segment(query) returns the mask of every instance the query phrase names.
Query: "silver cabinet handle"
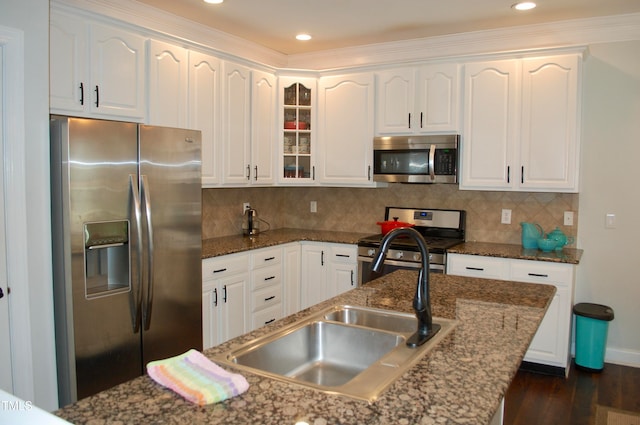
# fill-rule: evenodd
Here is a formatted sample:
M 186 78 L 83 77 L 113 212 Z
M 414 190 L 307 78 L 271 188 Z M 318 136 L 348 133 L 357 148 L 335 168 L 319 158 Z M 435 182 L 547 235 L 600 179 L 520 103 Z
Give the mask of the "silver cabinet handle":
M 254 180 L 257 181 L 258 172 L 257 165 L 254 168 Z

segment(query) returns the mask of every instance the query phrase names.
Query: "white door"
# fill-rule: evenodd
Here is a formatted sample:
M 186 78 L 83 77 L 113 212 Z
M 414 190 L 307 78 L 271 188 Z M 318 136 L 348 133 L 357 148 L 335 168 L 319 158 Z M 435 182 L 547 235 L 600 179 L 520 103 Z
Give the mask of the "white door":
M 11 338 L 9 324 L 9 302 L 7 282 L 5 232 L 4 227 L 5 223 L 4 208 L 4 167 L 3 169 L 4 159 L 3 155 L 4 149 L 4 136 L 5 113 L 3 108 L 3 112 L 0 116 L 0 213 L 0 292 L 0 333 L 0 389 L 13 394 L 11 350 Z M 0 44 L 0 81 L 5 81 L 3 74 L 4 65 L 3 60 L 4 55 L 2 46 Z M 3 84 L 0 84 L 0 100 L 4 100 L 4 89 Z

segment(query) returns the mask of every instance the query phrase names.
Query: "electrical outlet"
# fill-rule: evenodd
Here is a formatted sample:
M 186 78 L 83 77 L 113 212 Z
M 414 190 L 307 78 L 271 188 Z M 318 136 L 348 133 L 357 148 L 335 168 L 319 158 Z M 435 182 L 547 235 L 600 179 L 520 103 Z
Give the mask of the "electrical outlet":
M 574 213 L 571 211 L 565 211 L 564 214 L 564 225 L 567 226 L 573 226 L 574 218 Z
M 317 213 L 317 201 L 310 201 L 310 212 L 313 213 Z
M 510 209 L 502 209 L 501 219 L 501 223 L 504 224 L 511 224 L 511 218 L 512 210 Z
M 246 210 L 251 208 L 251 207 L 249 202 L 245 202 L 244 204 L 243 202 L 243 215 Z

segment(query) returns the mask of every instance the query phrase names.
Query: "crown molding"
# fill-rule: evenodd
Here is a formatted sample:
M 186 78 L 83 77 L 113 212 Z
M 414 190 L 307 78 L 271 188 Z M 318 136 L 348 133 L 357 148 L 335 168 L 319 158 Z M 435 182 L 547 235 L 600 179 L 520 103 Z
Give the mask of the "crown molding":
M 581 47 L 599 43 L 635 40 L 640 40 L 640 13 L 581 19 L 472 32 L 394 42 L 382 43 L 300 54 L 286 55 L 260 45 L 132 0 L 51 0 L 52 9 L 64 10 L 76 14 L 83 14 L 94 19 L 110 21 L 148 35 L 182 42 L 191 48 L 195 46 L 226 59 L 238 60 L 251 64 L 258 64 L 277 70 L 303 70 L 316 72 L 416 62 L 428 60 L 447 60 L 507 52 L 513 53 L 532 51 L 554 50 L 562 48 Z
M 209 52 L 215 52 L 222 58 L 240 59 L 275 68 L 282 68 L 287 66 L 287 56 L 273 50 L 249 41 L 172 14 L 133 0 L 51 0 L 51 9 L 66 11 L 75 14 L 82 14 L 93 19 L 104 21 L 109 21 L 147 35 L 170 39 L 175 43 L 178 39 L 190 47 L 197 46 Z
M 522 26 L 441 36 L 395 42 L 374 44 L 288 56 L 288 67 L 296 68 L 303 67 L 320 71 L 335 69 L 432 60 L 449 59 L 502 52 L 512 52 L 585 46 L 599 43 L 636 40 L 640 40 L 640 13 L 595 18 L 563 21 L 551 23 Z

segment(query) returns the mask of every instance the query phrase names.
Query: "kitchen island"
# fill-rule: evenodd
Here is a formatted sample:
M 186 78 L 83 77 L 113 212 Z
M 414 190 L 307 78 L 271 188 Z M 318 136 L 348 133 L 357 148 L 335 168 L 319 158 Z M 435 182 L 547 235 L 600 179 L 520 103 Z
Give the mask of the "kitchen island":
M 105 424 L 112 423 L 155 423 L 294 424 L 302 422 L 309 424 L 489 424 L 498 409 L 511 382 L 555 292 L 554 286 L 443 275 L 431 275 L 431 291 L 433 316 L 458 320 L 455 329 L 401 377 L 387 388 L 374 403 L 369 403 L 243 372 L 251 387 L 246 393 L 221 403 L 201 407 L 190 403 L 171 391 L 155 383 L 147 376 L 140 377 L 61 409 L 55 414 L 73 423 Z M 418 272 L 400 270 L 252 332 L 205 351 L 210 358 L 333 305 L 347 304 L 411 312 Z

